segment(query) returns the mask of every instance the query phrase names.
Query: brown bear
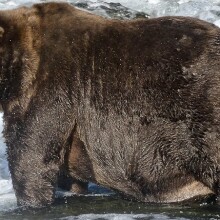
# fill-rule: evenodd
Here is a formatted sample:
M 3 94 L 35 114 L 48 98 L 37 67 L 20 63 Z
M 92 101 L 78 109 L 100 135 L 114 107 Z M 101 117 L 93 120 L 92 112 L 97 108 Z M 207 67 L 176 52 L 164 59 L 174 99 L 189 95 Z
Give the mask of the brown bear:
M 164 203 L 184 201 L 198 196 L 219 195 L 220 151 L 220 29 L 209 23 L 192 18 L 178 17 L 168 17 L 127 21 L 109 20 L 77 9 L 66 3 L 46 3 L 33 5 L 31 8 L 23 7 L 16 10 L 0 11 L 0 102 L 3 106 L 5 127 L 4 131 L 10 170 L 18 204 L 35 207 L 40 207 L 54 202 L 54 190 L 58 186 L 82 192 L 86 190 L 87 182 L 91 181 L 115 190 L 131 198 L 145 202 Z

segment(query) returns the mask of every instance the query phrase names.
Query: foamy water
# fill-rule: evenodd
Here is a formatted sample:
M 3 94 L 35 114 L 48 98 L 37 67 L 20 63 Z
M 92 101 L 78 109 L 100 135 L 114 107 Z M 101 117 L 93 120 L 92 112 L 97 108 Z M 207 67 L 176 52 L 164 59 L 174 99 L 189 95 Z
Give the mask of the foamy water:
M 159 220 L 163 219 L 164 220 L 171 219 L 171 218 L 165 215 L 157 214 L 147 214 L 149 215 L 143 214 L 122 214 L 86 214 L 84 215 L 68 217 L 61 218 L 61 220 L 99 220 L 97 219 L 104 220 L 136 220 L 140 219 Z M 177 218 L 180 220 L 186 220 L 186 218 Z
M 79 1 L 75 0 L 63 0 L 63 2 L 68 2 L 93 12 L 108 17 L 115 16 L 129 18 L 135 17 L 135 13 L 143 13 L 151 17 L 155 17 L 168 15 L 189 16 L 196 17 L 213 23 L 220 27 L 220 0 L 104 0 L 106 1 L 98 0 L 83 0 Z M 0 212 L 3 211 L 16 208 L 16 201 L 14 193 L 8 168 L 6 153 L 6 148 L 2 135 L 0 138 Z M 165 215 L 146 215 L 142 214 L 138 215 L 129 214 L 131 215 L 107 214 L 102 214 L 98 215 L 92 214 L 84 215 L 60 218 L 64 220 L 81 219 L 110 219 L 119 220 L 127 219 L 125 220 L 134 219 L 171 219 Z M 25 5 L 29 6 L 34 3 L 42 2 L 46 2 L 48 1 L 33 0 L 35 1 L 27 0 L 0 0 L 0 9 L 10 9 Z M 0 115 L 0 132 L 3 129 L 2 112 Z M 116 15 L 108 12 L 114 9 L 116 9 Z M 110 8 L 111 10 L 105 10 Z

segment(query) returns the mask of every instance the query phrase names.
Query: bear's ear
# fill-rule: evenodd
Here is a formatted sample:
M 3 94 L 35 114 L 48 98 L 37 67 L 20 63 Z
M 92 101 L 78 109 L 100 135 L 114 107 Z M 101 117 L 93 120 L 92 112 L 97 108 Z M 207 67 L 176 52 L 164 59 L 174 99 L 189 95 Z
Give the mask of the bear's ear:
M 5 30 L 4 32 L 4 28 L 0 27 L 0 38 L 2 38 L 4 34 Z

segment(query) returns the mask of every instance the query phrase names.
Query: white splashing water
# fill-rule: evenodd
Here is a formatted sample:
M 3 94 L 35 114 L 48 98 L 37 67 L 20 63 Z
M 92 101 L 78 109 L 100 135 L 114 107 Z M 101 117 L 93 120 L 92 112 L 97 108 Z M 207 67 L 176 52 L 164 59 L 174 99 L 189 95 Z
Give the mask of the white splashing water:
M 199 18 L 213 23 L 220 26 L 220 0 L 61 0 L 59 1 L 73 3 L 86 2 L 93 6 L 104 5 L 105 2 L 110 3 L 119 3 L 126 7 L 140 12 L 144 12 L 150 15 L 150 17 L 156 17 L 168 15 L 186 16 L 190 16 Z M 34 3 L 45 2 L 50 2 L 47 0 L 0 0 L 0 9 L 9 9 L 25 5 L 30 5 Z
M 83 214 L 85 215 L 67 217 L 63 218 L 60 219 L 63 220 L 95 220 L 99 219 L 106 220 L 127 220 L 142 219 L 159 220 L 164 219 L 162 220 L 166 220 L 170 219 L 168 216 L 159 214 L 152 214 L 147 215 L 143 214 Z M 178 220 L 186 220 L 186 218 L 178 218 Z
M 139 12 L 143 12 L 147 13 L 151 17 L 156 17 L 168 15 L 186 16 L 190 16 L 199 18 L 213 23 L 220 27 L 220 0 L 104 0 L 106 1 L 98 0 L 84 0 L 80 1 L 74 0 L 63 0 L 63 2 L 67 2 L 75 4 L 81 2 L 86 2 L 89 6 L 97 7 L 111 2 L 115 3 L 119 3 L 129 9 L 134 10 Z M 3 139 L 1 135 L 0 140 L 0 211 L 5 210 L 16 207 L 16 201 L 8 168 L 8 165 L 6 157 L 6 147 Z M 10 9 L 26 5 L 28 6 L 34 3 L 43 2 L 40 0 L 0 0 L 0 10 L 6 9 Z M 116 215 L 112 214 L 107 216 L 103 216 L 100 218 L 107 219 L 133 219 L 136 217 L 133 215 Z M 80 219 L 94 219 L 98 217 L 91 216 L 82 215 Z M 2 112 L 0 115 L 0 132 L 3 128 L 2 116 Z M 79 219 L 78 217 L 72 217 L 68 219 Z M 155 215 L 153 219 L 157 219 Z M 163 219 L 165 218 L 163 215 Z
M 8 208 L 12 208 L 16 207 L 16 201 L 15 196 L 13 190 L 12 184 L 8 168 L 8 163 L 6 157 L 6 146 L 4 142 L 4 140 L 2 136 L 3 125 L 3 121 L 2 118 L 3 114 L 1 112 L 0 117 L 0 160 L 0 211 L 3 210 L 7 210 Z

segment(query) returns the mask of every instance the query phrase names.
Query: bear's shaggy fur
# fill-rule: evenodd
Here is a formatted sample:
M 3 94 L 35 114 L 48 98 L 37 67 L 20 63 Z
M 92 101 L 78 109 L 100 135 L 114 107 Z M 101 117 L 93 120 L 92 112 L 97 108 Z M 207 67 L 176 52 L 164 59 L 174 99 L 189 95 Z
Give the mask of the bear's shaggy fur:
M 177 202 L 199 196 L 218 195 L 220 163 L 220 30 L 216 26 L 194 18 L 176 17 L 167 17 L 145 20 L 124 21 L 108 20 L 77 9 L 64 3 L 37 4 L 30 8 L 23 7 L 18 9 L 0 12 L 0 102 L 3 108 L 5 125 L 4 134 L 6 140 L 9 166 L 15 191 L 19 205 L 36 206 L 51 204 L 54 200 L 54 192 L 57 185 L 80 192 L 85 191 L 87 182 L 91 181 L 120 192 L 129 197 L 146 202 Z

